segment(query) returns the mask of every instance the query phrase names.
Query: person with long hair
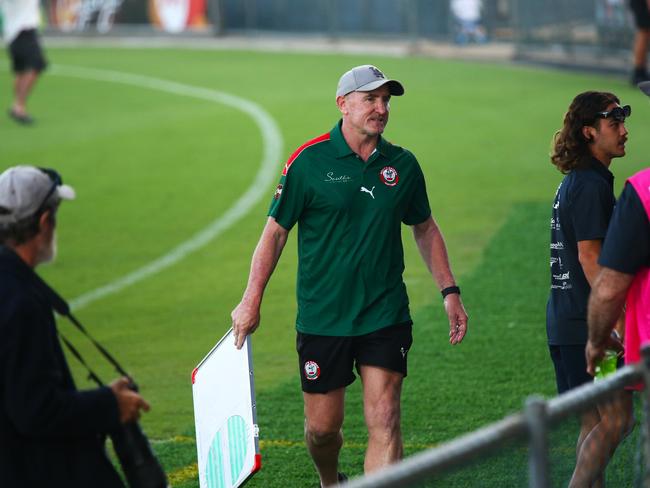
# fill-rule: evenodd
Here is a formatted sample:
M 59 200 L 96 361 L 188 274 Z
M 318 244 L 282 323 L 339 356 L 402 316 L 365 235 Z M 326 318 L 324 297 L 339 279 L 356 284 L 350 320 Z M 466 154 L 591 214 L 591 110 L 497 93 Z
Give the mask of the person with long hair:
M 624 122 L 631 113 L 631 106 L 621 106 L 618 98 L 613 93 L 590 91 L 579 94 L 574 98 L 564 118 L 563 127 L 554 136 L 551 161 L 565 176 L 557 190 L 552 207 L 550 253 L 550 294 L 547 306 L 547 335 L 550 354 L 555 370 L 558 393 L 563 393 L 582 384 L 593 381 L 587 370 L 585 351 L 588 336 L 587 319 L 587 304 L 591 287 L 600 269 L 597 261 L 616 202 L 613 191 L 614 177 L 609 168 L 614 158 L 624 157 L 628 133 Z M 570 487 L 603 486 L 606 464 L 632 422 L 632 402 L 630 393 L 622 390 L 612 402 L 583 413 L 577 444 L 577 460 Z M 619 341 L 616 346 L 621 350 Z

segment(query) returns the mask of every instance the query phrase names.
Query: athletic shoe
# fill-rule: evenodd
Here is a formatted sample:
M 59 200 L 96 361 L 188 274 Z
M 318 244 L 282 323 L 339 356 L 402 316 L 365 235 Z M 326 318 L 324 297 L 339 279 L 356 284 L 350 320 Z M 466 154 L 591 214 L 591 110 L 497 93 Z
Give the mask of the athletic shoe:
M 34 119 L 30 116 L 27 114 L 19 114 L 12 109 L 10 109 L 9 112 L 9 117 L 15 121 L 16 122 L 23 125 L 31 125 L 34 123 Z
M 646 70 L 647 69 L 637 68 L 639 69 L 635 69 L 633 73 L 630 81 L 633 86 L 637 86 L 641 82 L 650 80 L 650 76 Z
M 348 481 L 348 477 L 343 473 L 339 472 L 337 472 L 337 480 L 339 484 L 343 483 Z M 319 486 L 322 488 L 322 484 L 319 483 Z

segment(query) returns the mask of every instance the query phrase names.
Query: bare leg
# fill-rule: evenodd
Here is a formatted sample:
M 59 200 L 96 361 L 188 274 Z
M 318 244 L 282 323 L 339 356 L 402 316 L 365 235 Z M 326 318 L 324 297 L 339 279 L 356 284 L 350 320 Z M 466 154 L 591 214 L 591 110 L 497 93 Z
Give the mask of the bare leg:
M 633 52 L 634 50 L 634 65 L 635 69 L 641 69 L 645 70 L 647 63 L 647 54 L 648 46 L 650 39 L 650 30 L 641 29 L 637 29 L 635 36 L 634 45 Z
M 15 114 L 23 116 L 27 114 L 26 107 L 27 100 L 39 76 L 39 72 L 32 70 L 17 73 L 15 77 L 14 86 L 15 97 L 12 109 Z
M 305 417 L 305 438 L 308 449 L 320 477 L 322 486 L 328 486 L 337 484 L 338 462 L 339 453 L 343 443 L 343 438 L 341 430 L 344 416 L 344 401 L 345 389 L 341 388 L 322 394 L 303 393 Z
M 368 447 L 365 458 L 364 469 L 366 473 L 370 473 L 402 458 L 403 450 L 400 423 L 400 403 L 402 382 L 403 378 L 402 374 L 382 368 L 370 366 L 360 366 L 360 372 L 363 383 L 364 407 L 365 418 L 368 430 Z
M 631 83 L 636 86 L 638 83 L 649 80 L 650 76 L 647 71 L 647 53 L 650 40 L 650 30 L 646 29 L 636 29 L 633 51 L 634 53 L 634 68 L 631 79 Z
M 633 413 L 632 392 L 621 390 L 612 399 L 598 406 L 600 420 L 584 439 L 578 450 L 578 456 L 575 470 L 569 486 L 574 487 L 604 487 L 604 475 L 607 464 L 619 444 L 632 429 L 634 424 Z

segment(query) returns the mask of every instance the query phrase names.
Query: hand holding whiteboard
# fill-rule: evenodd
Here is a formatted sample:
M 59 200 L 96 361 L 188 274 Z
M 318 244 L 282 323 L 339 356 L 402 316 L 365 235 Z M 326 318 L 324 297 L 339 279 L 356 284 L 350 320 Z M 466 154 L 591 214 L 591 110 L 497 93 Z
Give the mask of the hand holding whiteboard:
M 247 337 L 242 348 L 238 350 L 234 345 L 233 330 L 230 329 L 192 372 L 192 382 L 200 488 L 235 488 L 241 486 L 256 472 L 261 468 L 261 460 L 256 412 L 252 360 L 251 337 Z

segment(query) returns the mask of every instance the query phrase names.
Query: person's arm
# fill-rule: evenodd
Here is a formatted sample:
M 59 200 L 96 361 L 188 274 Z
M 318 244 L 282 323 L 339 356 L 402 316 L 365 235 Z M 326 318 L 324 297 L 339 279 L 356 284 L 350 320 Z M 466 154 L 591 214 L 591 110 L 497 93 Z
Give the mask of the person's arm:
M 598 259 L 602 248 L 602 239 L 595 239 L 593 240 L 586 240 L 578 241 L 578 258 L 585 276 L 590 286 L 592 287 L 601 269 L 598 263 Z
M 247 287 L 240 302 L 231 314 L 236 348 L 241 348 L 247 335 L 252 334 L 260 324 L 260 307 L 264 291 L 285 246 L 289 231 L 280 226 L 273 217 L 269 217 L 260 239 L 253 255 Z
M 444 239 L 434 219 L 430 217 L 423 222 L 412 226 L 416 243 L 426 265 L 441 290 L 448 287 L 456 285 L 450 266 Z M 444 304 L 449 321 L 450 331 L 449 335 L 451 344 L 456 344 L 462 342 L 467 330 L 468 318 L 459 294 L 454 293 L 446 296 Z
M 623 308 L 627 292 L 635 276 L 620 272 L 604 266 L 592 286 L 588 308 L 589 337 L 586 349 L 587 369 L 590 374 L 594 375 L 596 363 L 603 357 L 610 335 Z

